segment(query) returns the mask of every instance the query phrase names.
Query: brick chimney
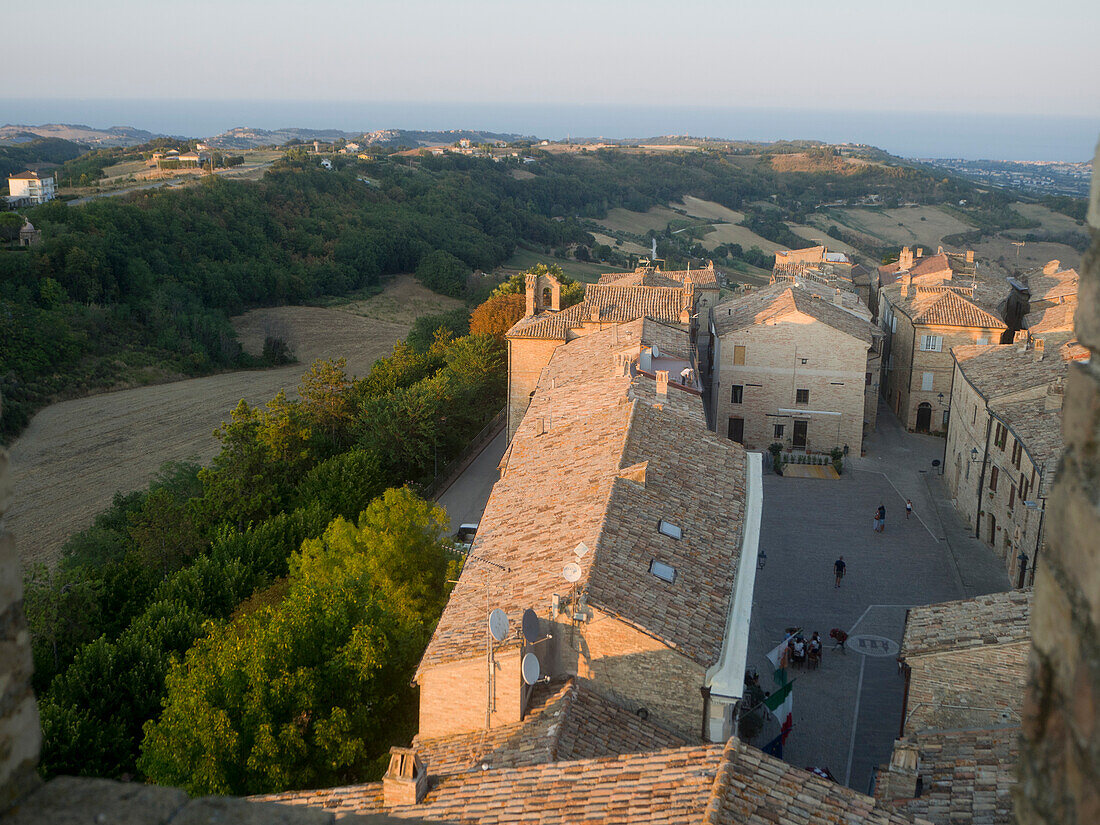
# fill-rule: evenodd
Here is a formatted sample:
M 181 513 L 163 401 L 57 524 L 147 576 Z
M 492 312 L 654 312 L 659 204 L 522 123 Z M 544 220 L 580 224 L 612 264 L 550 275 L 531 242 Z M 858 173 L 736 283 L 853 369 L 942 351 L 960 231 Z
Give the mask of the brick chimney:
M 529 317 L 535 315 L 537 306 L 536 297 L 537 283 L 538 279 L 536 275 L 528 273 L 525 277 L 525 292 L 526 298 L 525 317 Z
M 919 259 L 923 257 L 924 249 L 919 247 L 918 247 L 916 251 L 916 259 Z
M 975 254 L 973 250 L 966 250 L 966 263 L 974 263 L 974 256 Z
M 903 298 L 908 296 L 912 278 L 911 274 L 907 272 L 902 276 L 901 291 L 901 295 Z
M 839 306 L 843 306 L 843 303 L 841 290 L 838 286 L 834 291 L 833 301 L 835 305 Z
M 919 752 L 916 745 L 903 738 L 895 741 L 894 747 L 888 769 L 884 778 L 880 772 L 880 777 L 885 780 L 885 787 L 882 792 L 882 798 L 889 800 L 915 798 L 919 773 Z
M 1026 330 L 1017 330 L 1014 334 L 1013 343 L 1018 353 L 1025 353 L 1028 347 L 1029 335 Z
M 912 268 L 914 260 L 913 251 L 907 246 L 901 250 L 898 262 L 899 266 L 899 270 L 908 270 Z
M 383 802 L 385 807 L 416 805 L 422 801 L 427 791 L 428 781 L 426 767 L 419 757 L 415 749 L 409 748 L 391 747 L 389 766 L 383 778 Z
M 656 391 L 659 400 L 667 399 L 669 378 L 669 372 L 666 370 L 658 370 L 656 373 Z
M 1038 337 L 1033 339 L 1033 357 L 1036 362 L 1043 360 L 1044 357 L 1045 343 L 1043 338 Z
M 1063 379 L 1059 378 L 1049 384 L 1044 401 L 1044 407 L 1048 410 L 1058 410 L 1062 408 L 1064 393 L 1064 388 Z
M 601 310 L 599 305 L 594 303 L 591 307 L 590 312 L 590 317 L 591 321 L 598 323 L 601 321 Z

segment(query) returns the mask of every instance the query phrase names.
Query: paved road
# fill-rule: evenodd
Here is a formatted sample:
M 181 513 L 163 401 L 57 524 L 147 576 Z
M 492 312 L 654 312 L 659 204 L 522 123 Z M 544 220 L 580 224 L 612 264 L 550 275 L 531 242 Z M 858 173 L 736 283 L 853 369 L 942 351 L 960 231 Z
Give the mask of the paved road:
M 490 442 L 462 474 L 438 498 L 439 503 L 444 506 L 450 516 L 452 533 L 456 531 L 460 524 L 479 522 L 493 486 L 499 477 L 497 467 L 503 456 L 507 446 L 506 429 Z
M 880 431 L 868 443 L 868 458 L 854 460 L 839 481 L 765 476 L 761 545 L 767 554 L 766 568 L 757 572 L 748 664 L 759 671 L 763 688 L 770 689 L 771 669 L 763 655 L 782 639 L 785 627 L 800 626 L 825 636 L 836 626 L 853 635 L 890 640 L 891 646 L 865 637 L 861 654 L 858 640 L 847 654 L 827 650 L 820 670 L 794 673 L 794 727 L 783 758 L 800 767 L 827 767 L 840 782 L 867 793 L 874 766 L 886 763 L 900 725 L 903 684 L 895 659 L 907 607 L 1008 589 L 1007 577 L 989 549 L 968 537 L 948 502 L 945 511 L 937 499 L 942 488 L 925 479 L 932 459 L 942 455 L 942 439 L 905 434 L 889 411 L 880 412 Z M 873 511 L 882 503 L 887 509 L 887 529 L 882 535 L 871 532 Z M 848 566 L 842 587 L 834 588 L 832 564 L 842 553 Z M 913 499 L 916 518 L 904 520 L 905 498 Z M 763 745 L 777 731 L 768 727 L 753 744 Z

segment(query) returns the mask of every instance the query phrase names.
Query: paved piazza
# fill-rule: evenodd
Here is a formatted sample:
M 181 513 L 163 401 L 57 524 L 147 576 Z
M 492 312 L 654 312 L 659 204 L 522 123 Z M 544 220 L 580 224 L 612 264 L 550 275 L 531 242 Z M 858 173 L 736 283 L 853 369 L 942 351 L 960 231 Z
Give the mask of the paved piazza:
M 839 782 L 867 793 L 875 766 L 885 764 L 900 728 L 904 683 L 895 660 L 908 607 L 1009 589 L 1008 577 L 991 551 L 971 536 L 944 497 L 942 479 L 930 462 L 942 457 L 943 439 L 906 434 L 886 408 L 880 408 L 878 431 L 868 439 L 867 457 L 850 461 L 850 469 L 838 480 L 784 478 L 765 471 L 761 547 L 768 559 L 757 575 L 749 650 L 749 667 L 758 670 L 763 689 L 772 688 L 772 670 L 764 654 L 782 640 L 785 627 L 801 626 L 807 636 L 817 630 L 826 641 L 822 666 L 815 670 L 793 670 L 794 725 L 783 758 L 796 766 L 828 768 Z M 846 653 L 833 650 L 827 633 L 836 626 L 851 635 Z M 872 532 L 873 511 L 882 503 L 888 512 L 884 534 Z M 848 567 L 840 589 L 834 587 L 833 562 L 842 554 Z M 773 720 L 753 743 L 761 747 L 778 731 Z M 905 520 L 905 498 L 913 499 L 915 517 Z

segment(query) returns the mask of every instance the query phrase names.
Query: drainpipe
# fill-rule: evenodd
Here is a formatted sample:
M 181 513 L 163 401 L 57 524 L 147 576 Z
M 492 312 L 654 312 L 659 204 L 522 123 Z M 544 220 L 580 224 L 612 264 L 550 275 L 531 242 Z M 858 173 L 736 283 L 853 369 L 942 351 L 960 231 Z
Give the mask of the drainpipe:
M 1037 533 L 1036 544 L 1032 560 L 1032 564 L 1029 576 L 1029 584 L 1034 586 L 1034 580 L 1043 534 L 1043 525 L 1045 513 L 1045 507 L 1046 497 L 1036 496 L 1036 498 L 1042 501 L 1042 506 L 1040 511 L 1039 524 Z M 1045 463 L 1038 474 L 1037 485 L 1038 492 L 1043 489 L 1043 479 L 1045 472 Z
M 990 436 L 993 417 L 987 406 L 987 427 L 981 472 L 979 477 L 976 518 L 975 534 L 975 538 L 980 539 L 981 521 L 982 506 L 981 503 L 984 492 L 984 479 L 989 453 Z

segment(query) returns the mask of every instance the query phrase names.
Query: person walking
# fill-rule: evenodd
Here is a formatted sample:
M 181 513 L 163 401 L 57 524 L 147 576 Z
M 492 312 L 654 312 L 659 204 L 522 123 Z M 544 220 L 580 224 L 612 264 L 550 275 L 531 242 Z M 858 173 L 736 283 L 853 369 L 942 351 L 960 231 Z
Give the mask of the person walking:
M 906 520 L 908 520 L 913 510 L 912 504 L 911 500 L 907 499 L 906 504 Z
M 875 516 L 876 524 L 876 530 L 880 533 L 884 533 L 885 525 L 886 511 L 884 505 L 880 504 Z
M 840 588 L 842 578 L 845 575 L 846 567 L 842 554 L 834 563 L 835 583 L 835 588 Z

